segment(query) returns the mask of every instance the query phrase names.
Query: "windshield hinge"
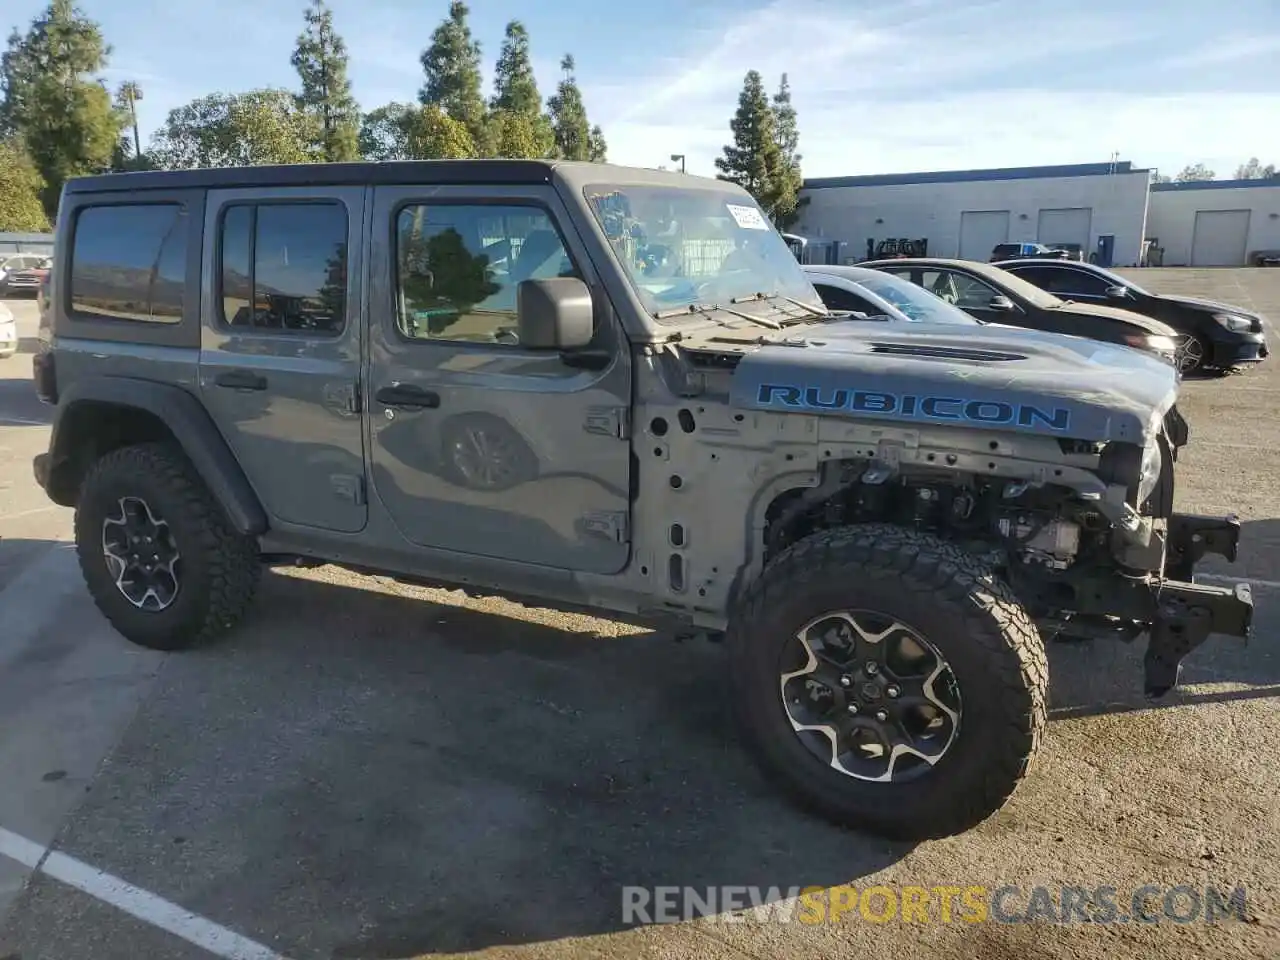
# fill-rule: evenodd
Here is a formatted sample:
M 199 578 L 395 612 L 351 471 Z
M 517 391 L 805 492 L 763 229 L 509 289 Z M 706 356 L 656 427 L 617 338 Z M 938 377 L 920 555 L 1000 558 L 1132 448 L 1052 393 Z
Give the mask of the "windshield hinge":
M 627 543 L 630 539 L 628 512 L 597 511 L 583 515 L 579 521 L 579 528 L 581 533 L 619 543 Z

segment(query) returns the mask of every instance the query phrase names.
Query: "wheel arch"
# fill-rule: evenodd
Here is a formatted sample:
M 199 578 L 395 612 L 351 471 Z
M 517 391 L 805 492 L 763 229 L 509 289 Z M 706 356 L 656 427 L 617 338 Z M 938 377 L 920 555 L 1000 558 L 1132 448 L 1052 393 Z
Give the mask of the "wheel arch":
M 121 447 L 143 442 L 168 441 L 177 445 L 189 459 L 236 531 L 246 535 L 259 535 L 267 529 L 267 515 L 249 481 L 224 438 L 198 399 L 180 387 L 124 377 L 93 377 L 75 381 L 62 394 L 55 416 L 50 443 L 46 490 L 53 501 L 65 506 L 74 506 L 78 500 L 80 485 L 91 464 L 104 454 Z

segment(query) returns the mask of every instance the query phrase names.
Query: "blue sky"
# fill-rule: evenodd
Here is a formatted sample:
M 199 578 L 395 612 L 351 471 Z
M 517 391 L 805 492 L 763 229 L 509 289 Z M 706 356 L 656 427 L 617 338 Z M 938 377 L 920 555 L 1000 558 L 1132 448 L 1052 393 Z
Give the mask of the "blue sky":
M 1058 4 L 1015 0 L 654 0 L 615 7 L 597 0 L 559 0 L 553 3 L 472 1 L 472 29 L 482 45 L 487 80 L 508 18 L 526 22 L 544 97 L 555 87 L 561 53 L 573 52 L 589 114 L 604 127 L 612 161 L 646 166 L 669 165 L 671 153 L 687 154 L 689 172 L 712 175 L 746 70 L 759 69 L 772 88 L 786 70 L 799 114 L 805 174 L 815 176 L 1107 160 L 1111 154 L 1171 173 L 1188 163 L 1204 162 L 1224 178 L 1251 155 L 1280 165 L 1280 4 L 1273 0 L 1235 0 L 1215 5 L 1198 0 L 1072 0 Z M 100 22 L 114 50 L 106 76 L 112 83 L 132 78 L 145 89 L 140 111 L 144 138 L 161 123 L 168 110 L 211 91 L 296 84 L 288 56 L 301 25 L 302 0 L 80 0 L 83 11 Z M 422 78 L 417 56 L 447 9 L 447 0 L 331 0 L 338 28 L 349 43 L 354 92 L 366 109 L 394 99 L 413 100 Z M 45 5 L 37 0 L 7 0 L 0 28 L 25 27 Z

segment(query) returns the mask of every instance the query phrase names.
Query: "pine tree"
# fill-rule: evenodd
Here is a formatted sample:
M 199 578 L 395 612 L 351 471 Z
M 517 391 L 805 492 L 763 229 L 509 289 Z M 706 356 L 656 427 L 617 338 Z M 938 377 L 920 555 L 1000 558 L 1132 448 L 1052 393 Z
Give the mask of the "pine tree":
M 777 180 L 782 156 L 775 134 L 774 116 L 759 72 L 751 70 L 746 75 L 736 114 L 730 124 L 735 143 L 724 147 L 723 156 L 715 159 L 718 178 L 736 183 L 748 191 L 766 212 L 771 212 L 776 202 L 778 186 Z
M 315 119 L 320 138 L 315 145 L 317 157 L 330 161 L 348 161 L 358 158 L 359 111 L 352 95 L 347 72 L 348 55 L 345 43 L 334 29 L 332 11 L 323 0 L 314 0 L 304 12 L 306 26 L 298 38 L 291 62 L 301 78 L 301 93 L 297 98 L 298 106 Z
M 0 106 L 0 133 L 19 137 L 44 184 L 41 200 L 50 220 L 54 219 L 63 183 L 71 177 L 110 169 L 122 130 L 108 91 L 91 77 L 106 66 L 110 52 L 97 23 L 86 18 L 71 0 L 53 0 L 24 35 L 14 30 L 0 64 L 4 98 Z
M 594 162 L 607 162 L 607 145 L 600 125 L 593 125 L 590 131 L 588 143 L 588 159 Z
M 530 57 L 528 31 L 520 21 L 512 20 L 506 25 L 504 41 L 496 66 L 494 83 L 495 93 L 490 102 L 490 109 L 535 115 L 541 113 L 541 99 Z
M 574 58 L 566 53 L 561 62 L 563 76 L 554 95 L 547 100 L 555 137 L 555 153 L 559 158 L 571 160 L 588 160 L 591 155 L 591 131 L 582 97 L 574 73 Z
M 430 45 L 423 52 L 420 59 L 426 78 L 419 94 L 420 104 L 438 106 L 448 117 L 464 125 L 474 144 L 479 145 L 487 141 L 486 106 L 482 92 L 482 80 L 480 67 L 481 49 L 479 43 L 473 40 L 468 23 L 469 9 L 463 0 L 451 0 L 448 18 L 433 31 Z
M 494 155 L 502 157 L 545 157 L 551 153 L 555 140 L 550 119 L 542 113 L 542 100 L 530 58 L 528 32 L 521 22 L 513 20 L 506 25 L 504 41 L 495 69 L 494 94 L 490 102 L 491 115 L 489 142 Z
M 774 138 L 779 150 L 779 166 L 774 193 L 774 205 L 770 213 L 778 229 L 786 229 L 797 221 L 802 203 L 798 195 L 803 183 L 801 168 L 801 157 L 798 152 L 799 138 L 797 114 L 792 102 L 787 73 L 783 73 L 778 91 L 773 97 L 772 106 L 774 117 Z

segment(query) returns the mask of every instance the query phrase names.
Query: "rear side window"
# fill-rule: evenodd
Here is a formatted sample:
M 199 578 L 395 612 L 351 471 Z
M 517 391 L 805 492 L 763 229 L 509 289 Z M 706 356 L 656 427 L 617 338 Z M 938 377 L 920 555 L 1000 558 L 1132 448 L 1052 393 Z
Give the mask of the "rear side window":
M 187 254 L 187 222 L 183 205 L 175 203 L 87 206 L 77 212 L 71 259 L 70 299 L 72 312 L 83 318 L 165 323 L 179 323 L 183 316 Z
M 347 288 L 347 215 L 344 205 L 334 202 L 244 204 L 227 207 L 222 220 L 220 234 L 220 297 L 222 321 L 231 327 L 268 333 L 293 333 L 303 335 L 335 335 L 344 330 Z

